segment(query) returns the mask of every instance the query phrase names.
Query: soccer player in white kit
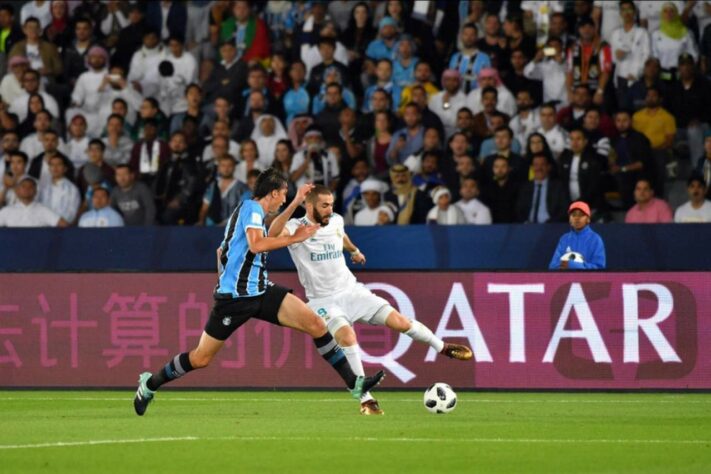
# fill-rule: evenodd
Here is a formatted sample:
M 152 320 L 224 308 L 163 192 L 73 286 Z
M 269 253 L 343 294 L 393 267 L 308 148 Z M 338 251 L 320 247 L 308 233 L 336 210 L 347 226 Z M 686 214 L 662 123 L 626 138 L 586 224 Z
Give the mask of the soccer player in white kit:
M 319 230 L 308 240 L 287 246 L 297 269 L 300 282 L 305 287 L 308 304 L 316 314 L 324 319 L 329 330 L 343 350 L 355 374 L 361 376 L 364 372 L 355 332 L 351 326 L 356 321 L 376 325 L 383 325 L 407 335 L 413 339 L 426 343 L 442 354 L 454 359 L 467 360 L 472 359 L 472 350 L 467 346 L 443 342 L 428 328 L 421 323 L 403 316 L 384 299 L 374 294 L 359 282 L 347 266 L 343 256 L 343 250 L 349 251 L 353 263 L 365 264 L 366 258 L 345 234 L 343 217 L 333 212 L 334 196 L 329 188 L 317 184 L 306 198 L 306 217 L 290 219 L 279 235 L 291 235 L 301 226 L 307 223 L 320 225 Z M 383 411 L 369 392 L 361 397 L 361 413 L 365 415 L 382 415 Z

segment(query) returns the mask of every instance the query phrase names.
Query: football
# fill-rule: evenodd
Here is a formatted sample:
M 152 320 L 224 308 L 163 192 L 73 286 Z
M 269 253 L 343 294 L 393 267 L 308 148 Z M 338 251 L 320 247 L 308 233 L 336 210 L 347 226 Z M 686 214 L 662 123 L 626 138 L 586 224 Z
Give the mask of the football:
M 427 410 L 432 413 L 441 414 L 449 413 L 455 409 L 457 402 L 457 395 L 449 385 L 445 383 L 435 383 L 426 390 L 424 394 L 424 404 Z

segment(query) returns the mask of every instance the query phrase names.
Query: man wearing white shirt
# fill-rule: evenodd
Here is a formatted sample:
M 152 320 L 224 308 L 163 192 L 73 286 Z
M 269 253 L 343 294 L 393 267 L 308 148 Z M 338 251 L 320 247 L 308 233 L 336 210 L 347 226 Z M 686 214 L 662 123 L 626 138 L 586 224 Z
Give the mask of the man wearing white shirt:
M 563 44 L 559 38 L 552 37 L 547 40 L 546 47 L 539 50 L 533 60 L 526 65 L 523 72 L 525 77 L 530 79 L 543 81 L 543 102 L 557 102 L 559 108 L 568 104 L 568 98 L 566 88 L 566 64 L 563 49 Z
M 68 223 L 74 222 L 81 201 L 78 188 L 70 181 L 66 178 L 67 168 L 61 156 L 55 156 L 49 159 L 49 167 L 51 178 L 51 183 L 40 191 L 39 196 L 39 201 L 57 214 Z
M 674 215 L 674 223 L 711 223 L 711 202 L 705 199 L 707 188 L 702 176 L 694 175 L 688 180 L 687 189 L 689 198 L 688 202 L 680 206 L 676 211 Z
M 478 183 L 474 177 L 466 177 L 461 181 L 460 190 L 461 199 L 454 204 L 463 212 L 467 224 L 483 225 L 492 224 L 492 218 L 489 208 L 478 199 L 479 193 Z
M 123 219 L 119 213 L 109 206 L 110 198 L 108 189 L 104 187 L 98 187 L 94 189 L 92 200 L 92 209 L 83 214 L 79 221 L 78 227 L 124 227 Z
M 56 101 L 51 95 L 40 89 L 40 73 L 29 68 L 23 75 L 22 80 L 22 85 L 24 92 L 15 99 L 10 105 L 9 111 L 17 115 L 20 123 L 27 117 L 29 99 L 31 94 L 39 94 L 43 100 L 45 109 L 51 113 L 53 117 L 58 117 L 59 109 Z
M 19 97 L 24 94 L 21 82 L 24 74 L 29 67 L 29 61 L 23 56 L 13 56 L 8 62 L 8 70 L 9 70 L 0 83 L 0 96 L 5 104 L 10 105 Z
M 39 20 L 42 30 L 48 26 L 52 20 L 51 7 L 51 2 L 47 0 L 34 0 L 26 3 L 22 8 L 20 12 L 20 23 L 24 24 L 27 19 L 31 17 L 35 17 Z
M 185 51 L 185 46 L 183 40 L 177 36 L 171 36 L 168 41 L 168 50 L 165 59 L 171 62 L 174 67 L 174 75 L 182 77 L 186 85 L 197 81 L 197 63 L 195 58 L 192 53 Z
M 365 206 L 355 214 L 354 221 L 354 225 L 359 226 L 364 226 L 385 225 L 391 223 L 394 219 L 394 214 L 391 208 L 387 205 L 383 203 L 383 192 L 387 189 L 387 185 L 383 182 L 374 178 L 368 178 L 361 183 L 360 190 Z
M 166 52 L 163 46 L 159 42 L 159 37 L 155 31 L 148 30 L 144 34 L 142 47 L 135 52 L 131 60 L 128 77 L 128 81 L 137 85 L 140 89 L 144 97 L 154 97 L 158 92 L 158 87 L 159 79 L 158 66 L 166 57 Z
M 491 68 L 484 68 L 479 72 L 478 83 L 478 88 L 471 91 L 466 98 L 466 105 L 472 112 L 475 115 L 483 111 L 482 96 L 484 89 L 491 87 L 497 88 L 497 104 L 496 109 L 506 114 L 510 117 L 516 114 L 516 101 L 512 94 L 500 80 L 497 69 Z
M 20 145 L 20 150 L 27 154 L 30 161 L 45 151 L 44 142 L 44 133 L 50 130 L 52 118 L 48 111 L 43 110 L 37 113 L 34 123 L 35 133 L 26 136 L 22 141 Z M 63 153 L 66 148 L 64 141 L 59 137 L 58 144 L 58 149 Z
M 429 100 L 428 107 L 433 112 L 440 118 L 444 127 L 446 138 L 449 138 L 456 130 L 456 123 L 457 113 L 459 109 L 466 106 L 466 96 L 461 89 L 461 76 L 459 71 L 454 69 L 448 69 L 443 72 L 442 77 L 443 90 L 433 95 Z
M 101 92 L 106 83 L 110 80 L 106 66 L 108 62 L 108 53 L 102 48 L 98 46 L 92 46 L 87 54 L 87 62 L 89 69 L 80 75 L 76 82 L 71 98 L 72 106 L 66 113 L 66 120 L 69 124 L 74 115 L 81 113 L 86 118 L 88 126 L 87 134 L 93 138 L 100 136 L 105 124 L 100 121 L 99 114 L 105 98 Z
M 0 209 L 0 227 L 65 227 L 69 224 L 58 215 L 42 204 L 34 200 L 37 194 L 37 180 L 30 176 L 26 175 L 21 177 L 18 183 L 15 187 L 15 191 L 18 201 L 14 204 Z
M 632 0 L 625 0 L 620 3 L 620 12 L 622 19 L 622 26 L 614 31 L 611 35 L 610 41 L 613 61 L 615 65 L 615 83 L 619 108 L 632 109 L 631 101 L 628 97 L 628 91 L 631 86 L 642 77 L 645 63 L 649 57 L 651 48 L 649 34 L 645 29 L 635 25 L 636 8 Z
M 568 133 L 561 127 L 557 124 L 556 117 L 556 111 L 555 106 L 548 104 L 544 104 L 539 109 L 540 126 L 536 131 L 544 136 L 556 160 L 566 147 L 568 142 Z
M 529 135 L 533 133 L 540 127 L 539 114 L 537 110 L 533 108 L 533 100 L 530 91 L 526 89 L 522 89 L 517 94 L 516 98 L 518 113 L 509 121 L 509 126 L 513 132 L 515 139 L 521 144 L 526 145 Z
M 535 25 L 537 46 L 541 46 L 545 44 L 548 38 L 550 18 L 553 13 L 562 13 L 564 10 L 563 2 L 559 0 L 525 0 L 521 2 L 521 9 L 524 14 L 524 19 L 532 21 Z

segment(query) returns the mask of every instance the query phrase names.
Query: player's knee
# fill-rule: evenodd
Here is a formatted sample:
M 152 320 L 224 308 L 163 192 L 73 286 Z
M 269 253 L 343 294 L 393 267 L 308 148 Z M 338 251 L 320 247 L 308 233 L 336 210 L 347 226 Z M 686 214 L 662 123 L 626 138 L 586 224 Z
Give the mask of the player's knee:
M 319 337 L 323 335 L 327 332 L 327 328 L 325 323 L 322 319 L 315 315 L 314 315 L 304 322 L 304 329 L 307 333 L 313 337 Z

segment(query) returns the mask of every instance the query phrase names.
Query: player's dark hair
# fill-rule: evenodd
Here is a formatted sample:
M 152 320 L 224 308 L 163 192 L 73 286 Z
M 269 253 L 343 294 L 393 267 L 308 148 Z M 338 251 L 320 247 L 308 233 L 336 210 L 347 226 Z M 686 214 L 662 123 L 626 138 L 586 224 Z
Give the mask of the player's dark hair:
M 261 172 L 257 178 L 254 193 L 254 198 L 258 200 L 267 196 L 274 191 L 278 191 L 288 186 L 287 179 L 277 170 L 273 168 L 269 168 Z
M 313 204 L 315 204 L 319 196 L 324 195 L 333 195 L 332 191 L 327 187 L 323 185 L 317 184 L 313 188 L 310 192 L 306 197 L 307 201 Z

